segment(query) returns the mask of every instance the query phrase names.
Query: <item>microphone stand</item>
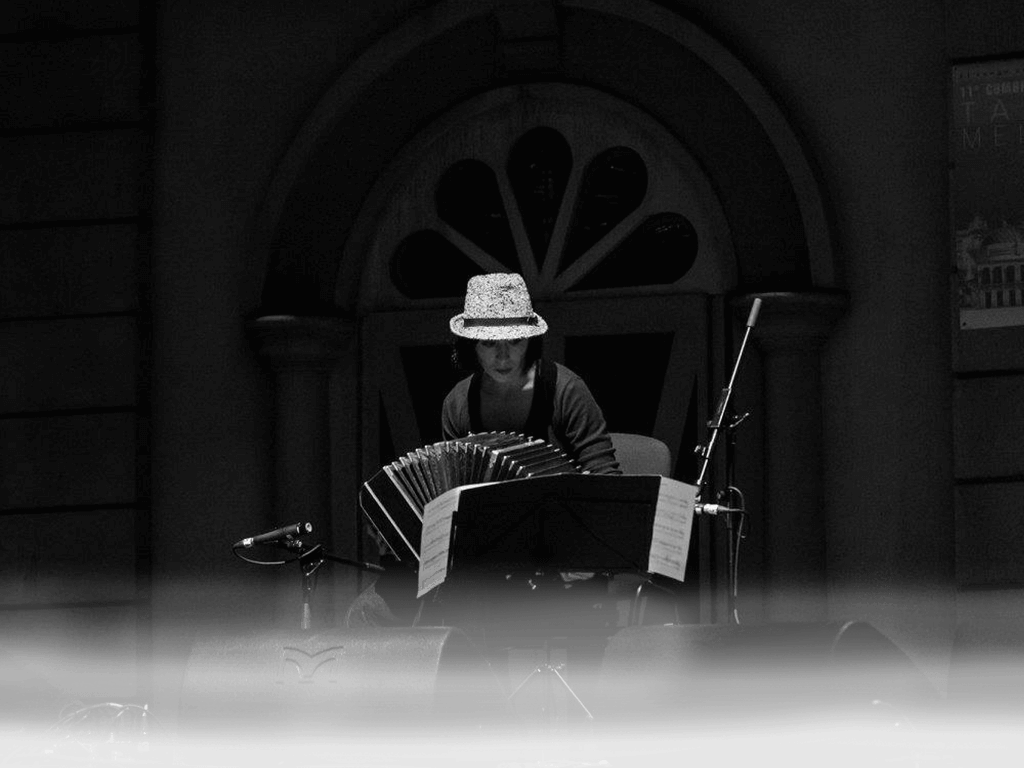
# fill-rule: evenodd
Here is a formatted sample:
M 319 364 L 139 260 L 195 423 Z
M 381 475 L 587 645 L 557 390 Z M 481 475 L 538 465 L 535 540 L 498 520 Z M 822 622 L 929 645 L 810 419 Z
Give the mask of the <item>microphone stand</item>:
M 300 630 L 307 631 L 312 628 L 312 598 L 316 583 L 316 575 L 321 566 L 328 560 L 370 571 L 384 572 L 384 568 L 378 565 L 332 555 L 325 552 L 321 543 L 306 548 L 302 540 L 289 536 L 277 541 L 263 543 L 267 546 L 273 546 L 297 553 L 295 560 L 263 561 L 252 559 L 240 554 L 238 544 L 233 549 L 234 554 L 246 562 L 262 566 L 283 565 L 290 562 L 299 562 L 301 574 L 302 609 L 300 623 Z
M 316 571 L 328 560 L 358 567 L 364 570 L 369 570 L 381 572 L 385 570 L 380 566 L 366 562 L 361 562 L 335 556 L 325 553 L 321 544 L 317 544 L 300 553 L 298 560 L 302 576 L 302 609 L 300 625 L 300 630 L 307 631 L 312 628 L 312 597 L 316 584 Z
M 719 500 L 725 497 L 729 510 L 725 516 L 728 541 L 727 548 L 728 585 L 727 594 L 727 613 L 731 621 L 736 624 L 740 624 L 736 608 L 738 574 L 737 561 L 740 540 L 743 538 L 742 525 L 742 516 L 746 513 L 744 497 L 735 484 L 735 461 L 736 429 L 749 415 L 749 411 L 732 419 L 727 426 L 726 461 L 726 490 L 719 493 Z M 741 518 L 734 533 L 735 515 Z M 740 497 L 738 505 L 732 500 L 736 496 Z
M 311 605 L 313 592 L 316 582 L 315 574 L 327 559 L 322 555 L 322 544 L 317 544 L 300 554 L 298 560 L 302 576 L 302 608 L 300 624 L 300 629 L 304 631 L 310 630 L 312 626 L 312 610 Z
M 699 475 L 695 484 L 698 489 L 696 497 L 696 508 L 700 509 L 711 457 L 720 432 L 724 429 L 730 431 L 730 444 L 734 439 L 734 429 L 746 418 L 747 413 L 726 424 L 725 422 L 733 389 L 745 350 L 762 305 L 762 298 L 755 297 L 746 324 L 746 328 L 727 386 L 721 390 L 713 418 L 708 423 L 710 434 L 708 441 L 705 445 L 697 447 L 697 453 L 703 459 Z M 728 541 L 727 553 L 728 583 L 727 608 L 731 620 L 735 620 L 735 549 L 733 539 L 733 511 L 725 513 Z M 732 489 L 731 476 L 728 481 Z

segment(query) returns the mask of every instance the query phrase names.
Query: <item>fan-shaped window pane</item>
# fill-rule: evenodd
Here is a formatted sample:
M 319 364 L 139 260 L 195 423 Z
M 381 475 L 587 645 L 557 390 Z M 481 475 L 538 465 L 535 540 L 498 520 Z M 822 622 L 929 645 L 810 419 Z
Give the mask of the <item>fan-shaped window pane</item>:
M 517 256 L 509 222 L 504 208 L 495 172 L 485 163 L 479 160 L 467 159 L 455 163 L 443 174 L 439 182 L 436 195 L 437 210 L 440 219 L 513 271 L 517 267 Z
M 420 230 L 403 239 L 394 252 L 390 265 L 392 282 L 399 291 L 407 297 L 415 299 L 453 297 L 463 295 L 469 276 L 481 273 L 481 269 L 441 234 L 432 230 Z
M 688 219 L 677 213 L 658 213 L 647 218 L 591 271 L 574 286 L 574 290 L 646 285 L 669 284 L 681 278 L 690 270 L 696 260 L 698 249 L 697 233 Z
M 507 172 L 522 218 L 535 260 L 539 269 L 543 266 L 572 166 L 572 152 L 566 139 L 555 129 L 547 127 L 538 127 L 527 132 L 515 143 L 509 155 Z
M 640 205 L 647 191 L 648 176 L 646 166 L 638 153 L 630 148 L 620 146 L 604 150 L 590 162 L 585 170 L 570 233 L 562 259 L 561 269 L 573 263 Z
M 487 271 L 512 271 L 524 274 L 532 290 L 546 297 L 573 291 L 633 291 L 644 286 L 718 285 L 723 276 L 716 265 L 713 240 L 704 241 L 701 198 L 714 198 L 705 188 L 699 195 L 700 173 L 683 153 L 666 152 L 650 140 L 658 131 L 653 125 L 640 143 L 629 126 L 583 118 L 590 108 L 574 102 L 566 108 L 560 102 L 553 107 L 554 118 L 535 121 L 543 112 L 518 108 L 504 118 L 487 113 L 469 127 L 453 130 L 453 138 L 416 163 L 416 173 L 382 218 L 376 254 L 387 254 L 394 281 L 381 287 L 400 306 L 405 300 L 459 298 L 469 276 Z M 687 174 L 696 174 L 697 185 L 687 182 Z M 673 144 L 670 136 L 663 136 L 665 146 Z M 698 263 L 698 230 L 702 233 Z

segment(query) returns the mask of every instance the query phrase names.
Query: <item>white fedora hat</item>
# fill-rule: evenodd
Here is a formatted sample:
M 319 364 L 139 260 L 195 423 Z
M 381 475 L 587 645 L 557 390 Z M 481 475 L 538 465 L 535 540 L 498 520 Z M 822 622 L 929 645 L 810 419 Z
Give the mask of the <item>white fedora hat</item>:
M 523 338 L 537 336 L 546 332 L 547 324 L 542 317 L 533 311 L 532 304 L 525 282 L 521 275 L 513 273 L 490 273 L 471 277 L 468 282 L 463 312 L 450 320 L 450 329 L 456 336 L 476 340 L 499 340 Z

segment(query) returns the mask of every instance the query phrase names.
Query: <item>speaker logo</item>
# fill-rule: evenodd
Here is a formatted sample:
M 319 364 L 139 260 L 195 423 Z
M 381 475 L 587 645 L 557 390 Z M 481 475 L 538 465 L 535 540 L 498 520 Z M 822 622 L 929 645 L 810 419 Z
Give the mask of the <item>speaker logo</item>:
M 300 684 L 327 683 L 338 683 L 338 665 L 331 663 L 337 661 L 345 652 L 343 645 L 324 649 L 314 653 L 310 653 L 300 648 L 287 646 L 283 648 L 282 657 L 281 672 L 278 683 L 283 685 L 287 683 L 296 681 Z M 291 673 L 293 669 L 297 674 L 297 678 Z

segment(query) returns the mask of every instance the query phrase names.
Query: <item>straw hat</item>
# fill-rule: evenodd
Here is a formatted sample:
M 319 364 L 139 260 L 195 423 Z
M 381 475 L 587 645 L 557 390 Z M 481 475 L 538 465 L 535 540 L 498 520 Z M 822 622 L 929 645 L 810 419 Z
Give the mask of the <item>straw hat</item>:
M 499 340 L 523 338 L 541 335 L 547 331 L 547 322 L 533 311 L 531 300 L 524 280 L 521 275 L 510 273 L 493 273 L 474 276 L 468 282 L 463 312 L 450 320 L 451 331 L 457 336 L 475 340 Z

